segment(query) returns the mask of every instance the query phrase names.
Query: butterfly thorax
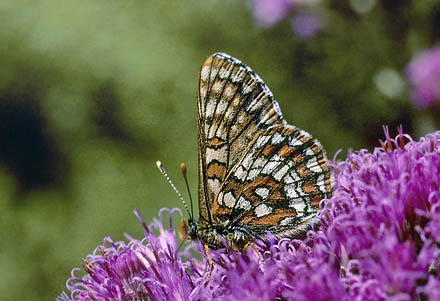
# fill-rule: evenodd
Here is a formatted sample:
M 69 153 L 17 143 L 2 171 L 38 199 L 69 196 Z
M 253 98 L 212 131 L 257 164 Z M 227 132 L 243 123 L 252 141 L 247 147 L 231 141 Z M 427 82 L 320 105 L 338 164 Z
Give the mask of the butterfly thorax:
M 203 244 L 213 249 L 217 249 L 225 247 L 225 243 L 234 250 L 242 252 L 245 251 L 246 245 L 254 239 L 255 235 L 249 228 L 244 225 L 235 224 L 231 224 L 227 221 L 216 224 L 208 224 L 204 225 L 197 221 L 191 220 L 182 220 L 179 229 L 179 234 L 182 239 L 189 240 L 195 240 L 199 239 Z

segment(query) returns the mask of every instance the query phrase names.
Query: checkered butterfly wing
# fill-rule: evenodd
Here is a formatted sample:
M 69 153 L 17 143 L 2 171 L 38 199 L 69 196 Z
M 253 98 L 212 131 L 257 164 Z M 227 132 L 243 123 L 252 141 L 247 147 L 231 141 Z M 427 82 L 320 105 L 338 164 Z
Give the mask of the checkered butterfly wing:
M 276 125 L 258 133 L 225 179 L 214 202 L 212 212 L 218 222 L 223 223 L 227 221 L 234 226 L 246 226 L 254 237 L 264 238 L 268 230 L 276 237 L 302 237 L 310 225 L 311 219 L 316 216 L 320 200 L 328 196 L 331 192 L 331 176 L 326 162 L 326 158 L 320 143 L 306 132 L 289 125 Z
M 302 223 L 316 214 L 318 201 L 327 196 L 331 191 L 330 176 L 323 150 L 318 141 L 311 138 L 309 134 L 289 125 L 284 121 L 278 105 L 267 86 L 250 68 L 236 59 L 224 54 L 218 53 L 207 58 L 203 64 L 199 76 L 197 109 L 199 156 L 199 197 L 200 223 L 220 223 L 228 220 L 237 224 L 244 224 L 255 229 L 254 233 L 270 231 L 280 233 Z

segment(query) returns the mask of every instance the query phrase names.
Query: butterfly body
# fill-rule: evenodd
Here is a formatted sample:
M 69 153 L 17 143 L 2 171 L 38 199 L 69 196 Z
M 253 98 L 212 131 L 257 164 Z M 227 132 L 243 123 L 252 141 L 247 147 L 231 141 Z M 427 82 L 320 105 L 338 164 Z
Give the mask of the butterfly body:
M 203 244 L 213 249 L 224 247 L 224 242 L 233 249 L 239 251 L 244 251 L 247 244 L 256 238 L 255 234 L 249 227 L 238 225 L 232 225 L 227 222 L 222 222 L 218 221 L 215 223 L 204 226 L 201 226 L 199 222 L 190 220 L 183 220 L 181 226 L 181 236 L 185 237 L 192 240 L 199 239 L 201 240 Z
M 322 199 L 330 196 L 332 188 L 332 179 L 325 154 L 321 144 L 308 133 L 288 124 L 283 118 L 280 108 L 269 89 L 260 78 L 247 66 L 237 59 L 221 53 L 216 53 L 206 59 L 202 65 L 199 77 L 197 99 L 198 154 L 199 168 L 199 220 L 190 219 L 182 223 L 180 232 L 185 238 L 201 240 L 203 244 L 215 249 L 222 247 L 226 243 L 235 250 L 243 251 L 248 244 L 256 239 L 266 240 L 269 231 L 274 238 L 289 237 L 301 237 L 311 226 L 311 222 L 318 212 L 319 203 Z

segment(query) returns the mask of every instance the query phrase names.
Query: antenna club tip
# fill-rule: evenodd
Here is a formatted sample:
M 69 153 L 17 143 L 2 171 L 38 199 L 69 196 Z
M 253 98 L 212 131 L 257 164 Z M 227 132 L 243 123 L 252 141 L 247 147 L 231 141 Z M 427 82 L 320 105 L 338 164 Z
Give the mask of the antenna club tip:
M 157 161 L 156 164 L 157 167 L 161 173 L 163 173 L 163 169 L 161 161 Z
M 185 177 L 186 175 L 186 167 L 185 163 L 181 163 L 180 166 L 182 172 Z

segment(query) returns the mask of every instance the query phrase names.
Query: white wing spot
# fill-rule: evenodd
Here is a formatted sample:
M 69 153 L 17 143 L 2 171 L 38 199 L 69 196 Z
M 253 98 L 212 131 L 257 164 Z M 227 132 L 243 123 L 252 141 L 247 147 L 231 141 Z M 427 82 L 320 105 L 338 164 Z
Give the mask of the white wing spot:
M 263 116 L 263 118 L 258 122 L 263 124 L 265 123 L 269 123 L 270 120 L 274 118 L 273 114 L 271 113 L 275 110 L 271 109 L 270 110 L 261 112 L 261 116 Z
M 233 89 L 229 86 L 227 86 L 224 92 L 224 93 L 228 98 L 232 96 L 234 93 Z
M 299 146 L 303 144 L 303 142 L 295 137 L 291 137 L 290 141 L 289 142 L 289 146 Z
M 249 153 L 243 160 L 241 164 L 245 169 L 249 169 L 249 168 L 251 165 L 253 161 L 253 154 L 251 153 Z
M 288 165 L 284 165 L 280 170 L 276 172 L 273 176 L 277 181 L 280 181 L 288 171 L 289 170 L 289 166 Z
M 235 112 L 234 107 L 230 106 L 229 106 L 226 112 L 225 117 L 228 120 L 232 119 L 232 116 L 233 118 Z
M 235 96 L 233 100 L 233 103 L 232 103 L 235 107 L 239 107 L 241 100 L 241 96 L 237 95 L 239 96 Z
M 291 200 L 289 203 L 289 207 L 294 208 L 297 213 L 297 216 L 303 216 L 304 214 L 304 210 L 306 206 L 306 205 L 302 199 L 294 199 L 296 200 Z
M 315 154 L 311 148 L 308 148 L 305 153 L 306 155 L 310 156 L 314 156 Z
M 216 136 L 217 137 L 221 139 L 222 140 L 226 140 L 227 138 L 227 132 L 225 129 L 224 131 L 222 127 L 221 130 L 217 131 Z
M 246 111 L 249 111 L 251 113 L 255 112 L 261 109 L 265 103 L 266 102 L 261 101 L 261 99 L 257 98 L 256 98 L 247 106 Z
M 246 200 L 243 196 L 240 196 L 238 203 L 238 207 L 242 209 L 249 210 L 251 207 L 250 201 Z
M 214 79 L 216 76 L 218 72 L 218 69 L 212 69 L 210 76 L 210 79 L 211 81 L 214 80 Z
M 206 97 L 207 93 L 207 90 L 206 85 L 205 87 L 204 85 L 200 87 L 200 96 L 202 99 Z
M 217 130 L 217 127 L 214 127 L 214 126 L 210 128 L 210 132 L 208 134 L 208 139 L 212 139 L 214 137 Z
M 224 195 L 223 200 L 224 205 L 229 208 L 233 208 L 234 207 L 236 203 L 236 199 L 232 193 L 233 192 L 229 192 Z
M 272 145 L 276 145 L 280 143 L 281 141 L 282 143 L 283 138 L 284 137 L 280 134 L 276 132 L 275 132 L 272 138 L 271 143 Z
M 308 138 L 312 138 L 312 136 L 307 132 L 303 130 L 300 130 L 300 132 L 303 136 Z
M 242 94 L 247 94 L 254 90 L 255 84 L 256 82 L 255 81 L 248 84 L 245 84 L 243 88 L 242 89 Z
M 258 148 L 262 148 L 265 144 L 266 146 L 267 141 L 269 140 L 270 136 L 262 136 L 258 137 L 258 138 L 256 142 L 256 147 Z
M 313 172 L 316 173 L 321 173 L 322 171 L 321 167 L 319 166 L 317 162 L 317 158 L 315 156 L 306 163 L 306 168 L 307 168 Z
M 271 161 L 275 161 L 279 162 L 284 160 L 284 157 L 281 157 L 281 156 L 277 154 L 275 155 L 271 158 Z
M 210 70 L 210 66 L 206 66 L 202 68 L 200 75 L 201 80 L 205 82 L 208 80 Z
M 218 149 L 206 148 L 206 158 L 207 162 L 210 162 L 214 160 L 221 162 L 226 162 L 227 153 L 225 147 L 226 149 L 226 145 L 224 145 L 224 146 Z
M 293 223 L 294 222 L 294 218 L 292 217 L 287 217 L 283 219 L 280 223 L 281 226 L 287 226 Z
M 320 142 L 316 139 L 314 140 L 314 144 L 316 144 L 321 150 L 323 147 Z
M 286 184 L 290 184 L 294 182 L 294 179 L 289 175 L 285 177 L 284 182 Z
M 274 162 L 272 161 L 268 163 L 263 169 L 261 173 L 264 174 L 271 174 L 274 169 L 281 163 L 279 162 Z
M 245 113 L 241 112 L 240 111 L 239 117 L 238 115 L 237 122 L 239 124 L 243 124 L 246 120 L 247 122 L 247 117 Z
M 228 77 L 231 72 L 230 70 L 223 68 L 221 69 L 220 69 L 219 73 L 219 77 L 222 79 L 224 79 Z
M 239 181 L 244 181 L 246 174 L 242 166 L 239 166 L 235 172 L 234 175 Z
M 316 184 L 317 185 L 319 190 L 324 193 L 327 193 L 327 190 L 325 184 L 325 179 L 324 174 L 321 174 L 318 178 Z
M 208 177 L 207 183 L 208 181 L 208 185 L 211 189 L 213 191 L 217 192 L 219 190 L 220 186 L 220 181 L 217 179 L 209 179 Z
M 265 204 L 259 204 L 255 209 L 255 214 L 257 217 L 261 217 L 269 214 L 272 213 L 273 209 L 267 205 Z
M 258 158 L 257 158 L 254 163 L 254 167 L 256 168 L 260 168 L 264 166 L 266 163 L 267 161 L 268 160 L 262 157 Z
M 217 114 L 223 114 L 223 113 L 226 109 L 228 105 L 228 103 L 223 100 L 221 100 L 218 104 L 216 111 Z
M 260 187 L 255 190 L 255 193 L 258 195 L 264 200 L 268 197 L 270 190 L 268 188 Z
M 206 107 L 206 111 L 205 116 L 208 117 L 212 117 L 214 115 L 215 107 L 215 102 L 213 101 L 209 101 Z
M 246 180 L 250 180 L 251 181 L 255 180 L 255 179 L 259 174 L 259 170 L 257 169 L 251 169 L 249 172 L 247 178 L 246 176 Z
M 218 196 L 217 200 L 218 204 L 222 206 L 223 204 L 223 193 L 221 190 L 218 195 Z
M 240 71 L 237 72 L 231 79 L 233 83 L 238 83 L 242 82 L 243 78 L 245 77 L 246 73 L 240 70 Z
M 298 197 L 299 196 L 296 189 L 296 185 L 292 184 L 288 185 L 287 184 L 284 188 L 284 190 L 286 194 L 289 199 L 294 199 Z
M 222 82 L 218 81 L 217 81 L 213 84 L 212 89 L 215 93 L 220 94 L 223 87 L 224 86 Z
M 290 175 L 293 179 L 295 182 L 299 182 L 301 179 L 301 178 L 298 174 L 298 173 L 292 170 L 290 174 Z

